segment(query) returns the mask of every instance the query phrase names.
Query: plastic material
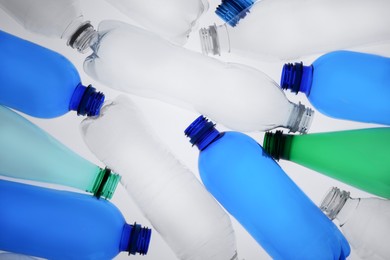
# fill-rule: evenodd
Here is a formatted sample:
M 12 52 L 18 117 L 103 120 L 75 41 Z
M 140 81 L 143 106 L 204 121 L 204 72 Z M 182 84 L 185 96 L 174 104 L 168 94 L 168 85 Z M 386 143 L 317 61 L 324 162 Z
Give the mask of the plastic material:
M 280 130 L 275 133 L 265 133 L 263 147 L 270 155 L 276 159 L 283 159 L 291 161 L 317 171 L 366 191 L 386 198 L 390 198 L 390 161 L 387 159 L 390 152 L 390 128 L 373 128 L 369 129 L 364 129 L 301 135 L 290 135 L 282 134 Z
M 9 253 L 0 253 L 0 259 L 3 260 L 36 260 L 38 259 L 29 256 L 17 254 Z
M 126 251 L 132 254 L 138 253 L 142 255 L 147 253 L 152 231 L 137 224 L 131 225 L 126 223 L 124 218 L 118 209 L 112 204 L 105 200 L 98 200 L 88 195 L 55 190 L 8 181 L 0 180 L 0 207 L 2 214 L 0 214 L 0 250 L 35 256 L 50 259 L 67 260 L 71 259 L 100 260 L 111 259 L 122 251 Z
M 8 176 L 13 178 L 26 179 L 44 182 L 60 184 L 76 188 L 85 191 L 93 193 L 97 197 L 101 196 L 107 198 L 111 198 L 120 178 L 117 174 L 113 173 L 108 169 L 102 169 L 81 157 L 66 147 L 47 133 L 21 116 L 11 110 L 0 105 L 0 175 Z
M 92 86 L 83 86 L 76 68 L 63 56 L 55 52 L 4 32 L 0 30 L 0 87 L 0 104 L 5 105 L 35 117 L 50 118 L 61 116 L 72 110 L 77 111 L 78 115 L 83 115 L 94 116 L 98 114 L 104 100 L 104 96 L 101 92 L 97 92 Z
M 245 131 L 257 131 L 275 128 L 281 126 L 288 128 L 293 132 L 306 132 L 310 125 L 313 113 L 311 109 L 289 102 L 284 94 L 275 82 L 262 72 L 243 65 L 225 63 L 202 55 L 171 44 L 155 35 L 130 25 L 115 21 L 103 21 L 99 27 L 99 41 L 91 48 L 95 51 L 84 63 L 84 70 L 92 77 L 115 89 L 129 93 L 151 98 L 155 98 L 203 113 L 230 128 Z
M 283 69 L 281 80 L 281 87 L 285 89 L 289 89 L 293 92 L 302 92 L 306 94 L 310 102 L 314 106 L 321 112 L 329 116 L 337 118 L 363 122 L 383 124 L 390 125 L 390 85 L 389 81 L 390 69 L 390 58 L 370 54 L 347 51 L 336 51 L 324 55 L 319 58 L 310 66 L 304 66 L 298 63 L 294 65 L 290 64 L 286 64 Z
M 81 125 L 82 134 L 86 143 L 93 153 L 106 164 L 114 170 L 122 175 L 121 182 L 147 218 L 176 254 L 179 259 L 237 260 L 235 238 L 229 217 L 204 188 L 194 175 L 179 162 L 174 157 L 160 142 L 144 121 L 143 117 L 131 100 L 124 96 L 120 96 L 112 102 L 103 106 L 101 116 L 83 121 Z
M 207 0 L 144 0 L 140 2 L 136 0 L 105 0 L 145 28 L 162 36 L 178 44 L 183 45 L 186 41 L 193 27 L 195 27 L 200 16 L 207 11 L 209 5 Z
M 321 53 L 376 43 L 390 39 L 390 17 L 387 12 L 390 8 L 390 0 L 340 0 L 336 1 L 322 0 L 311 1 L 303 0 L 266 0 L 256 1 L 249 9 L 242 9 L 248 6 L 242 3 L 248 1 L 240 0 L 225 0 L 219 13 L 228 22 L 217 26 L 213 25 L 200 30 L 202 45 L 210 47 L 203 48 L 205 53 L 222 54 L 229 52 L 251 58 L 270 59 L 295 59 L 299 57 L 312 54 Z M 209 33 L 210 30 L 218 33 L 215 34 Z
M 336 219 L 346 237 L 361 259 L 378 260 L 383 260 L 390 259 L 390 248 L 387 241 L 390 241 L 390 201 L 377 198 L 350 198 L 350 193 L 334 187 L 329 192 L 321 204 L 321 209 L 328 215 L 331 220 Z
M 191 143 L 200 146 L 201 151 L 199 158 L 199 170 L 202 180 L 206 187 L 225 208 L 232 215 L 240 222 L 273 259 L 344 259 L 350 254 L 350 248 L 344 237 L 337 228 L 301 190 L 294 183 L 285 173 L 272 158 L 267 155 L 259 144 L 250 137 L 238 132 L 223 132 L 215 136 L 215 128 L 211 127 L 206 119 L 201 116 L 196 120 L 185 130 L 185 134 L 191 138 Z

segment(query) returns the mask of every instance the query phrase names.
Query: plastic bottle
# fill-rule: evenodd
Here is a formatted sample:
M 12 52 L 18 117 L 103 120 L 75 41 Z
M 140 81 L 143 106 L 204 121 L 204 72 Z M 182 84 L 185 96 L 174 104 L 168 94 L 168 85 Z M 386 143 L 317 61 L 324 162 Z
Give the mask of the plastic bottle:
M 57 190 L 0 180 L 0 207 L 2 214 L 0 214 L 0 249 L 12 252 L 51 259 L 65 259 L 104 260 L 111 259 L 122 251 L 126 251 L 130 254 L 147 254 L 151 233 L 150 229 L 144 228 L 137 224 L 132 225 L 127 224 L 122 214 L 113 204 L 105 200 L 98 200 L 89 195 Z
M 322 202 L 320 208 L 332 220 L 337 219 L 340 227 L 346 237 L 361 259 L 380 260 L 390 259 L 390 249 L 387 242 L 390 241 L 390 201 L 377 198 L 351 198 L 349 193 L 335 187 L 331 189 Z
M 83 138 L 90 149 L 97 157 L 114 170 L 122 175 L 121 183 L 153 226 L 172 249 L 179 259 L 190 260 L 200 259 L 215 260 L 237 260 L 235 237 L 229 217 L 204 188 L 192 173 L 179 162 L 175 158 L 160 142 L 144 121 L 143 116 L 129 98 L 120 96 L 112 102 L 104 105 L 100 116 L 89 120 L 83 120 L 81 127 Z
M 185 130 L 185 134 L 191 138 L 191 143 L 199 148 L 200 152 L 198 165 L 201 178 L 206 187 L 231 215 L 235 217 L 267 252 L 274 259 L 345 259 L 350 253 L 349 245 L 338 229 L 298 187 L 285 173 L 275 161 L 267 155 L 259 144 L 249 136 L 238 132 L 219 132 L 214 128 L 214 124 L 201 116 Z
M 35 117 L 50 118 L 61 116 L 72 110 L 76 110 L 78 115 L 83 115 L 94 116 L 98 114 L 104 100 L 104 95 L 91 86 L 86 87 L 81 83 L 79 75 L 73 64 L 63 56 L 55 52 L 4 32 L 0 30 L 0 68 L 0 89 L 1 93 L 0 98 L 0 104 L 5 105 Z
M 111 4 L 142 26 L 178 44 L 184 44 L 188 37 L 188 35 L 196 24 L 201 15 L 208 10 L 208 0 L 146 0 L 139 2 L 132 0 L 106 0 Z M 91 27 L 90 22 L 84 19 L 79 0 L 57 0 L 54 2 L 50 0 L 0 0 L 0 7 L 5 11 L 22 26 L 26 29 L 30 31 L 52 37 L 65 39 L 69 45 L 72 45 L 72 37 L 81 32 L 79 29 Z M 93 30 L 88 30 L 90 34 Z
M 0 148 L 0 175 L 16 178 L 59 184 L 72 187 L 92 193 L 97 197 L 111 198 L 121 176 L 111 172 L 109 168 L 103 169 L 81 157 L 66 147 L 43 130 L 15 112 L 0 105 Z
M 136 0 L 105 0 L 108 2 L 145 28 L 153 32 L 157 33 L 163 37 L 181 45 L 185 43 L 193 27 L 195 27 L 200 16 L 208 10 L 209 5 L 207 0 L 144 0 L 140 2 Z
M 332 51 L 374 43 L 390 39 L 390 28 L 387 26 L 390 22 L 387 10 L 390 10 L 390 2 L 386 0 L 341 0 L 337 1 L 323 0 L 296 0 L 292 1 L 284 0 L 265 0 L 257 1 L 251 6 L 254 1 L 246 0 L 226 0 L 218 7 L 217 12 L 227 23 L 218 26 L 214 25 L 200 30 L 203 53 L 221 54 L 231 52 L 250 57 L 273 59 L 295 59 L 301 56 Z
M 267 132 L 264 137 L 263 147 L 267 153 L 277 160 L 282 159 L 294 162 L 359 188 L 366 191 L 386 198 L 390 198 L 390 163 L 387 156 L 390 152 L 390 128 L 371 128 L 367 129 L 363 129 L 301 135 L 294 135 L 282 134 L 281 130 L 274 133 Z
M 0 259 L 3 260 L 36 260 L 38 259 L 29 256 L 17 254 L 9 253 L 3 252 L 5 253 L 0 253 Z
M 346 51 L 336 51 L 324 55 L 315 60 L 311 66 L 303 66 L 302 63 L 286 64 L 283 68 L 281 80 L 281 87 L 296 93 L 301 92 L 305 93 L 312 105 L 321 112 L 331 117 L 356 121 L 381 124 L 390 125 L 390 85 L 388 79 L 390 72 L 390 58 L 369 54 Z

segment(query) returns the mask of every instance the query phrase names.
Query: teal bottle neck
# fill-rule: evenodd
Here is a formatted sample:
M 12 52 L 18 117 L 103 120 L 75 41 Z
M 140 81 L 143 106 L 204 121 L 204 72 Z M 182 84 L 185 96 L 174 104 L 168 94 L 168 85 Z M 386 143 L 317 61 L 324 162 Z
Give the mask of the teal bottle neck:
M 283 67 L 280 85 L 282 89 L 288 89 L 292 92 L 298 93 L 299 92 L 305 93 L 309 97 L 312 84 L 313 72 L 313 66 L 305 66 L 301 63 L 296 63 L 294 64 L 290 63 L 286 63 Z
M 121 178 L 118 174 L 114 173 L 109 169 L 108 168 L 102 169 L 99 168 L 100 170 L 96 178 L 93 186 L 91 191 L 87 192 L 92 192 L 94 196 L 98 198 L 102 197 L 107 199 L 111 199 L 118 184 Z

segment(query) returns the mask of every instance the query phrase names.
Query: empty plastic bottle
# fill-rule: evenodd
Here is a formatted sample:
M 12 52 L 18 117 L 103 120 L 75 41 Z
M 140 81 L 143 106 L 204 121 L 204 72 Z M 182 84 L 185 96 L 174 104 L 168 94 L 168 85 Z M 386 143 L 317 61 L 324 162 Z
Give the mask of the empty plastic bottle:
M 374 43 L 390 39 L 390 28 L 386 25 L 390 24 L 390 17 L 387 12 L 390 8 L 390 0 L 341 0 L 337 1 L 323 0 L 296 0 L 292 1 L 284 0 L 265 0 L 257 1 L 251 6 L 254 1 L 246 0 L 226 0 L 218 7 L 217 12 L 227 23 L 218 26 L 214 25 L 200 30 L 203 53 L 221 54 L 225 52 L 231 52 L 250 57 L 277 59 L 290 59 L 311 54 L 326 52 Z
M 208 10 L 209 5 L 207 0 L 144 0 L 140 2 L 136 0 L 105 0 L 108 2 L 145 28 L 162 36 L 178 44 L 183 45 L 186 41 L 193 27 L 195 27 L 200 16 Z
M 296 93 L 301 92 L 305 93 L 312 105 L 321 112 L 331 117 L 370 123 L 374 123 L 390 125 L 390 84 L 388 79 L 390 74 L 390 58 L 369 54 L 347 51 L 337 51 L 328 53 L 315 60 L 311 66 L 303 66 L 302 63 L 288 64 L 284 65 L 281 80 L 281 87 Z
M 3 260 L 36 260 L 38 259 L 28 256 L 19 254 L 7 253 L 3 252 L 5 253 L 0 253 L 0 259 Z
M 238 132 L 219 132 L 214 128 L 214 124 L 201 116 L 185 130 L 185 134 L 191 138 L 191 143 L 200 149 L 199 162 L 199 170 L 201 178 L 206 187 L 225 208 L 231 214 L 240 222 L 273 259 L 345 259 L 350 253 L 349 245 L 338 229 L 298 187 L 285 173 L 275 161 L 267 155 L 259 144 L 249 136 Z
M 337 219 L 341 229 L 351 245 L 354 248 L 361 259 L 380 260 L 390 259 L 390 249 L 389 245 L 390 237 L 390 201 L 377 198 L 351 198 L 350 193 L 334 187 L 330 190 L 321 204 L 320 209 L 332 220 Z
M 101 116 L 88 120 L 83 120 L 81 127 L 83 137 L 87 145 L 96 156 L 123 176 L 121 182 L 147 218 L 175 253 L 179 259 L 237 260 L 235 237 L 229 217 L 205 189 L 192 173 L 179 162 L 173 156 L 161 143 L 145 122 L 142 115 L 130 99 L 124 96 L 120 96 L 114 101 L 103 106 Z
M 109 168 L 103 169 L 81 157 L 66 147 L 57 140 L 41 129 L 20 115 L 5 107 L 0 106 L 0 147 L 0 175 L 16 178 L 59 184 L 68 186 L 92 193 L 97 197 L 101 196 L 107 198 L 111 198 L 121 176 L 111 172 Z
M 387 157 L 390 153 L 390 128 L 371 128 L 365 129 L 310 134 L 306 135 L 294 135 L 282 134 L 281 130 L 274 133 L 267 132 L 264 137 L 263 147 L 267 153 L 277 160 L 282 159 L 294 162 L 369 192 L 386 198 L 390 198 L 390 162 Z
M 122 214 L 114 205 L 105 200 L 99 200 L 89 195 L 51 189 L 2 180 L 0 180 L 0 207 L 1 211 L 0 218 L 0 250 L 40 257 L 59 260 L 80 259 L 109 260 L 124 250 L 130 254 L 147 254 L 152 231 L 137 224 L 127 224 Z
M 72 110 L 77 111 L 78 115 L 83 115 L 94 116 L 98 114 L 104 100 L 104 95 L 91 86 L 86 87 L 81 83 L 79 75 L 72 63 L 63 56 L 55 52 L 4 32 L 0 30 L 0 68 L 0 104 L 5 105 L 35 117 L 48 118 L 58 117 Z

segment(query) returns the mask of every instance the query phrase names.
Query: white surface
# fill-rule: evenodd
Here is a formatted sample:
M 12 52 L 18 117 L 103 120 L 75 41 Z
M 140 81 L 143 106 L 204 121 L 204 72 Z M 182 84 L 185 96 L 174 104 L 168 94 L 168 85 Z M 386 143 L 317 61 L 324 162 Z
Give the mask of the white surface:
M 139 104 L 147 119 L 174 154 L 199 177 L 197 169 L 197 148 L 192 148 L 187 138 L 183 134 L 184 129 L 199 115 L 161 102 L 131 96 L 134 101 Z M 84 84 L 93 84 L 96 88 L 105 93 L 108 100 L 115 97 L 120 93 L 91 80 L 83 71 L 82 65 L 85 55 L 80 54 L 68 47 L 61 40 L 49 39 L 28 33 L 8 17 L 5 13 L 0 10 L 0 29 L 47 47 L 64 55 L 75 64 L 79 71 Z M 290 162 L 285 161 L 279 163 L 288 174 L 317 205 L 332 185 L 351 192 L 352 197 L 366 197 L 373 196 L 330 178 Z M 79 130 L 79 124 L 82 119 L 72 112 L 62 117 L 49 120 L 28 118 L 85 158 L 99 165 L 104 166 L 91 153 L 83 142 Z M 97 26 L 98 22 L 104 19 L 116 19 L 131 22 L 129 18 L 125 16 L 104 1 L 82 0 L 82 6 L 85 17 Z M 232 218 L 236 234 L 239 258 L 247 260 L 271 259 L 246 231 Z M 152 236 L 148 256 L 129 256 L 124 252 L 115 259 L 173 260 L 177 259 L 171 250 L 155 231 Z M 373 127 L 374 125 L 355 123 L 326 117 L 316 112 L 310 132 L 320 132 L 360 128 Z M 129 223 L 136 221 L 146 226 L 151 225 L 142 215 L 122 187 L 118 188 L 112 200 L 120 209 Z M 224 55 L 219 59 L 245 63 L 253 66 L 265 72 L 278 83 L 283 62 L 264 63 L 252 60 L 247 60 L 229 55 Z M 219 24 L 223 22 L 214 14 L 215 6 L 221 1 L 215 0 L 210 5 L 209 11 L 200 21 L 200 27 L 208 26 L 213 23 Z M 384 55 L 390 57 L 390 43 L 374 46 L 369 46 L 360 50 Z M 193 32 L 186 47 L 200 52 L 200 47 L 197 32 Z M 302 101 L 305 105 L 311 106 L 304 96 L 287 93 L 291 101 Z M 249 133 L 262 144 L 263 133 Z M 303 59 L 304 63 L 311 63 L 317 56 Z M 353 252 L 349 259 L 360 260 Z M 219 126 L 217 126 L 219 130 L 227 130 Z

